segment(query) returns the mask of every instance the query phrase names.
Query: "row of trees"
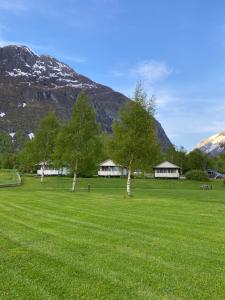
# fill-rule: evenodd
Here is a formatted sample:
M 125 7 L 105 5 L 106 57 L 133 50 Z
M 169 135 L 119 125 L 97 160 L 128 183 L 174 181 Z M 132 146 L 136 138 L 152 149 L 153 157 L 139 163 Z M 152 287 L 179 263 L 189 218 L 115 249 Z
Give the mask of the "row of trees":
M 183 147 L 177 148 L 175 146 L 171 146 L 163 155 L 162 153 L 162 158 L 178 165 L 182 168 L 184 174 L 185 172 L 192 170 L 200 170 L 205 171 L 208 169 L 214 169 L 222 173 L 225 173 L 225 154 L 222 154 L 216 157 L 209 156 L 208 154 L 204 153 L 197 149 L 194 150 L 188 153 Z
M 44 170 L 47 164 L 52 163 L 56 166 L 67 166 L 73 174 L 72 191 L 76 190 L 77 174 L 85 175 L 93 170 L 95 170 L 99 162 L 104 159 L 110 157 L 117 162 L 128 167 L 127 194 L 131 196 L 131 173 L 136 169 L 142 170 L 143 172 L 150 171 L 152 165 L 159 159 L 160 149 L 156 138 L 153 115 L 154 107 L 152 99 L 148 99 L 140 84 L 138 85 L 135 92 L 133 101 L 127 102 L 120 111 L 119 120 L 114 122 L 112 128 L 112 135 L 101 134 L 99 126 L 96 121 L 95 111 L 89 102 L 87 95 L 83 92 L 80 93 L 74 106 L 72 116 L 68 124 L 61 126 L 54 114 L 50 113 L 47 117 L 43 119 L 34 139 L 26 143 L 19 156 L 19 160 L 20 168 L 26 171 L 28 170 L 32 171 L 38 163 L 42 162 L 42 172 L 41 181 L 44 181 Z
M 98 124 L 96 122 L 96 115 L 85 93 L 81 92 L 74 106 L 71 119 L 68 124 L 61 125 L 53 113 L 49 113 L 46 118 L 43 119 L 39 128 L 36 133 L 35 138 L 26 144 L 20 155 L 20 163 L 24 170 L 31 169 L 41 162 L 42 168 L 41 182 L 44 180 L 44 171 L 46 166 L 51 163 L 57 167 L 67 166 L 73 174 L 72 192 L 76 190 L 76 184 L 77 174 L 87 170 L 92 170 L 97 162 L 99 161 L 100 151 L 100 133 Z
M 42 172 L 41 181 L 44 181 L 44 170 L 47 164 L 51 163 L 56 167 L 67 166 L 73 174 L 72 191 L 76 190 L 77 175 L 88 176 L 96 174 L 98 163 L 103 160 L 110 157 L 116 162 L 120 164 L 128 167 L 127 190 L 127 194 L 131 196 L 131 175 L 134 170 L 141 170 L 143 173 L 152 171 L 152 166 L 163 160 L 167 160 L 180 166 L 184 172 L 192 169 L 205 170 L 208 168 L 215 168 L 222 172 L 225 172 L 225 155 L 222 155 L 218 158 L 212 158 L 205 154 L 197 150 L 187 153 L 184 148 L 178 149 L 172 145 L 165 153 L 161 152 L 160 147 L 157 141 L 153 116 L 155 110 L 154 99 L 149 99 L 139 83 L 134 94 L 133 101 L 129 101 L 123 106 L 119 114 L 119 120 L 114 122 L 112 128 L 112 134 L 101 133 L 99 126 L 96 121 L 96 114 L 88 99 L 87 95 L 83 92 L 80 93 L 75 103 L 70 121 L 66 124 L 60 124 L 55 115 L 51 113 L 44 118 L 35 134 L 35 138 L 30 141 L 26 141 L 23 135 L 17 135 L 16 142 L 12 143 L 10 137 L 1 133 L 0 136 L 0 161 L 1 167 L 16 167 L 25 172 L 34 172 L 38 164 L 42 163 Z M 18 144 L 22 145 L 22 150 L 18 151 Z

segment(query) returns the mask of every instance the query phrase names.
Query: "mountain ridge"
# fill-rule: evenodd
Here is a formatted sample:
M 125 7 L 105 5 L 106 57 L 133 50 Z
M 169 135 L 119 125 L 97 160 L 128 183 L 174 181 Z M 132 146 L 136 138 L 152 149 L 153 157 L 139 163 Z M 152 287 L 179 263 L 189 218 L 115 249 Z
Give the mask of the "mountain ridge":
M 49 55 L 38 55 L 25 45 L 8 45 L 10 46 L 0 47 L 0 128 L 8 133 L 13 137 L 17 131 L 25 132 L 29 137 L 33 136 L 35 130 L 39 124 L 41 118 L 45 116 L 48 111 L 53 111 L 62 122 L 68 121 L 72 111 L 72 107 L 80 91 L 83 90 L 87 93 L 93 106 L 96 110 L 97 120 L 100 123 L 102 131 L 111 132 L 111 128 L 112 122 L 118 118 L 118 112 L 122 105 L 129 99 L 121 93 L 115 91 L 111 88 L 93 81 L 87 77 L 76 72 L 68 65 L 60 61 Z M 163 149 L 169 148 L 171 143 L 161 125 L 156 119 L 155 119 L 158 139 Z
M 217 133 L 201 141 L 196 145 L 195 149 L 198 149 L 204 153 L 206 153 L 212 156 L 217 156 L 224 152 L 225 152 L 223 147 L 221 147 L 221 144 L 225 143 L 225 131 L 223 131 L 218 133 Z

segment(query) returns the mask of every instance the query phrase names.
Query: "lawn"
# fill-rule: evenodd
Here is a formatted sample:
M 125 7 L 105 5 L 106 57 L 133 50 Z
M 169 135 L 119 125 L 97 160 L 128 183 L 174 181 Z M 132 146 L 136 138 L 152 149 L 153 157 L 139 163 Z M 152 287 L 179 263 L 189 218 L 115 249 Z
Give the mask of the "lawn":
M 158 180 L 137 180 L 133 181 L 134 195 L 130 200 L 125 195 L 125 179 L 79 179 L 79 190 L 75 193 L 70 192 L 71 178 L 47 178 L 43 185 L 37 178 L 23 177 L 23 186 L 15 188 L 5 188 L 0 190 L 0 299 L 140 299 L 225 299 L 225 189 L 221 181 L 211 183 L 214 190 L 204 191 L 199 189 L 201 183 L 188 181 Z M 87 191 L 88 182 L 91 186 L 91 192 Z

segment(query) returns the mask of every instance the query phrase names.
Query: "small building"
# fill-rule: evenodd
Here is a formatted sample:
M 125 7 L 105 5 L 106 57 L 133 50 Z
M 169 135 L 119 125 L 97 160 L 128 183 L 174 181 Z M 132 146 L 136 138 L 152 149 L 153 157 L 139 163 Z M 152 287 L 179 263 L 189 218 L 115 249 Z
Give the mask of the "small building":
M 111 177 L 118 177 L 127 176 L 128 173 L 127 168 L 113 162 L 112 160 L 108 159 L 100 164 L 99 167 L 98 176 Z
M 171 178 L 176 179 L 180 178 L 181 172 L 181 168 L 178 166 L 167 161 L 166 161 L 164 162 L 163 162 L 153 168 L 154 170 L 154 177 L 157 178 Z
M 57 169 L 59 168 L 54 168 L 49 164 L 41 162 L 38 166 L 39 166 L 38 170 L 37 171 L 37 175 L 40 176 L 41 176 L 43 172 L 43 167 L 44 169 L 44 176 L 64 176 L 69 175 L 69 171 L 68 168 L 64 167 Z

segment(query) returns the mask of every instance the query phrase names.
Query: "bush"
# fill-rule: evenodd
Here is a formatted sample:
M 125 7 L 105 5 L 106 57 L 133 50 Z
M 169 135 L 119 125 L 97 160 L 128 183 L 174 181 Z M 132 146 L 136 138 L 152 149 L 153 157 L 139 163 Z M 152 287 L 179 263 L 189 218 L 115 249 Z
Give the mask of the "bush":
M 209 181 L 208 175 L 205 171 L 199 170 L 193 170 L 189 171 L 185 174 L 186 178 L 190 180 L 205 181 Z

